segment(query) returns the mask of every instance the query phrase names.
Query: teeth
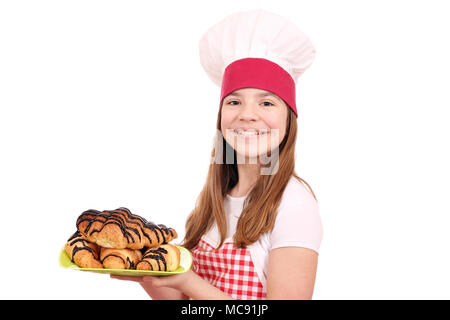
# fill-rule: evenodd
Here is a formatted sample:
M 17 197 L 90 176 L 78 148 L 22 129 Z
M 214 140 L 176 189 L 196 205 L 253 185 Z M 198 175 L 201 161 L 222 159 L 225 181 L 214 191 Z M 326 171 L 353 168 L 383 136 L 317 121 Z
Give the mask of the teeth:
M 244 136 L 261 135 L 266 134 L 270 131 L 267 129 L 260 129 L 259 134 L 258 132 L 254 130 L 250 130 L 244 131 L 241 129 L 236 129 L 233 131 L 237 134 L 244 135 Z

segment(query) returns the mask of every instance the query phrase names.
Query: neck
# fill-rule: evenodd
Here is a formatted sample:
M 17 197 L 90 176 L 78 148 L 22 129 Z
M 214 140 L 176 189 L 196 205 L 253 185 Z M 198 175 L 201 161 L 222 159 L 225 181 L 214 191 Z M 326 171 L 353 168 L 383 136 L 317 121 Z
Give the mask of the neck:
M 237 164 L 239 178 L 238 182 L 234 188 L 229 193 L 231 196 L 238 197 L 246 196 L 251 190 L 254 185 L 258 179 L 260 175 L 260 164 Z

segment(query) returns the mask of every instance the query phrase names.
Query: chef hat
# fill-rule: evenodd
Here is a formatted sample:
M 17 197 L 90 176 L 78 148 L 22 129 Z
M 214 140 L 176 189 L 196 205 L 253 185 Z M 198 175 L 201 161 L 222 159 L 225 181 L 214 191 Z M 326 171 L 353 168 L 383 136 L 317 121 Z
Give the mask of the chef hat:
M 228 16 L 207 30 L 199 42 L 200 60 L 202 66 L 211 80 L 221 88 L 220 106 L 225 96 L 238 89 L 248 87 L 261 89 L 272 92 L 284 100 L 297 116 L 297 109 L 295 101 L 295 85 L 298 78 L 313 62 L 315 55 L 315 49 L 308 37 L 290 21 L 279 15 L 260 9 L 256 10 L 238 12 Z

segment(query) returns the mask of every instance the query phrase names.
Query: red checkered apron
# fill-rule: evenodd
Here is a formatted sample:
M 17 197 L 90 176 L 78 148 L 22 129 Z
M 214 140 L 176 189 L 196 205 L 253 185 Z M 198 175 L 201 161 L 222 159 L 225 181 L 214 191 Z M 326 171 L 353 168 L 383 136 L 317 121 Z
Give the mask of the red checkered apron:
M 204 240 L 200 240 L 196 247 L 192 250 L 193 260 L 193 269 L 197 274 L 222 291 L 237 300 L 266 299 L 266 292 L 263 291 L 263 287 L 256 272 L 248 249 L 241 249 L 236 247 L 233 242 L 225 241 L 223 245 L 217 250 Z

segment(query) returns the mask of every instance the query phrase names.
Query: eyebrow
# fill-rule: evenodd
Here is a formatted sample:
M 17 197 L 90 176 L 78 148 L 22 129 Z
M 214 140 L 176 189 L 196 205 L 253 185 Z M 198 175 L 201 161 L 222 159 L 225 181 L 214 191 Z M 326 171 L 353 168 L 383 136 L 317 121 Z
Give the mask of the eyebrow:
M 278 98 L 275 94 L 268 92 L 264 92 L 266 93 L 260 93 L 255 95 L 256 97 L 260 97 L 271 96 L 277 99 L 278 100 L 280 100 L 280 98 Z M 242 94 L 241 94 L 237 92 L 233 92 L 228 95 L 229 96 L 233 95 L 235 96 L 242 97 Z

